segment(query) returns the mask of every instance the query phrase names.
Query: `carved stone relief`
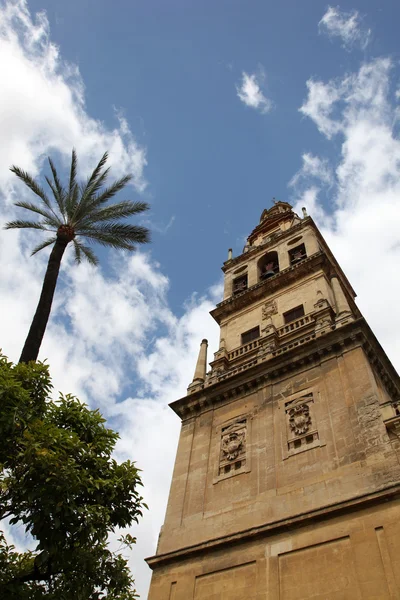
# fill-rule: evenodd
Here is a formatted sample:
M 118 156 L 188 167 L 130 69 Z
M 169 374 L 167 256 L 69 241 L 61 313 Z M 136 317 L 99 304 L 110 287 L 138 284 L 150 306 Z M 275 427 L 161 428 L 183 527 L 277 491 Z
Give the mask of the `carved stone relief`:
M 234 432 L 226 434 L 222 436 L 221 446 L 222 452 L 225 458 L 231 461 L 237 458 L 243 445 L 245 437 L 244 430 L 239 432 Z
M 326 327 L 330 327 L 332 324 L 332 320 L 329 316 L 325 316 L 324 318 L 318 319 L 316 325 L 320 328 Z
M 262 308 L 262 319 L 264 320 L 271 319 L 272 316 L 278 312 L 276 301 L 271 301 L 266 303 L 265 303 Z
M 246 458 L 247 420 L 243 418 L 221 429 L 221 437 L 218 475 L 225 475 L 232 474 L 245 466 Z
M 318 444 L 319 446 L 319 435 L 314 412 L 314 403 L 313 394 L 309 393 L 294 399 L 295 400 L 285 402 L 285 410 L 287 434 L 288 451 L 291 453 L 305 450 Z
M 302 404 L 298 404 L 292 408 L 290 408 L 288 412 L 289 416 L 289 425 L 293 433 L 297 436 L 304 434 L 310 429 L 312 422 L 310 414 L 310 410 L 307 402 Z

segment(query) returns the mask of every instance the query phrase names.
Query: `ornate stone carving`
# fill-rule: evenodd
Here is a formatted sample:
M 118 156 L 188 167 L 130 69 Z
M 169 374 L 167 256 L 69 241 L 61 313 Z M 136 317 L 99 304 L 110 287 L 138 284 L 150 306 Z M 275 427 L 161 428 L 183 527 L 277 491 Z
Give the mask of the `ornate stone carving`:
M 265 325 L 261 330 L 265 337 L 266 336 L 277 333 L 276 332 L 276 329 L 272 322 L 267 322 Z
M 247 428 L 247 421 L 245 418 L 241 418 L 227 426 L 222 428 L 221 435 L 219 465 L 218 472 L 224 476 L 238 472 L 243 469 L 246 463 L 246 450 Z
M 319 319 L 318 318 L 316 325 L 320 328 L 324 327 L 328 327 L 332 325 L 332 320 L 330 316 L 326 316 Z
M 262 308 L 262 319 L 265 320 L 270 319 L 275 313 L 276 315 L 278 311 L 276 301 L 272 301 L 265 303 Z
M 306 403 L 296 405 L 289 409 L 288 413 L 289 415 L 289 424 L 291 429 L 295 435 L 299 436 L 304 434 L 310 429 L 311 423 L 310 409 L 307 403 Z
M 330 304 L 329 304 L 328 300 L 322 297 L 317 297 L 317 300 L 315 304 L 314 303 L 314 307 L 316 311 L 320 311 L 324 309 L 325 308 L 330 308 Z
M 258 356 L 261 358 L 265 357 L 267 355 L 272 353 L 276 348 L 276 344 L 272 341 L 269 343 L 265 344 L 261 346 L 258 352 Z
M 224 457 L 230 461 L 235 460 L 238 456 L 240 452 L 243 445 L 245 436 L 243 431 L 239 432 L 234 432 L 223 435 L 221 445 L 221 447 Z

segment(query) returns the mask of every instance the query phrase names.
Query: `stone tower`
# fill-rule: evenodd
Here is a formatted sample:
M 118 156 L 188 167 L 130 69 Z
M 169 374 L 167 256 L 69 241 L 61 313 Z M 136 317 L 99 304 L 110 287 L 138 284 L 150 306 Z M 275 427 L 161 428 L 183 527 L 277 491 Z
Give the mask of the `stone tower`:
M 193 382 L 188 389 L 188 395 L 170 404 L 182 421 L 182 426 L 167 511 L 156 555 L 147 561 L 153 571 L 149 600 L 340 600 L 400 598 L 400 402 L 400 384 L 398 375 L 354 302 L 355 292 L 311 218 L 304 213 L 300 219 L 286 202 L 276 202 L 272 208 L 264 210 L 241 255 L 227 260 L 222 268 L 225 276 L 224 300 L 210 313 L 220 326 L 220 346 L 206 374 L 207 341 L 203 339 Z

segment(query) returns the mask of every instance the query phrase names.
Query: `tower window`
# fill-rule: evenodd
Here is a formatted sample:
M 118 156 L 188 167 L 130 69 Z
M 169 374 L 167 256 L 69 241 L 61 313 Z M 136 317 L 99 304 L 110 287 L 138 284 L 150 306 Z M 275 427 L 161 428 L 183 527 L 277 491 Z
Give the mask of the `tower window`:
M 305 306 L 301 305 L 290 310 L 283 314 L 284 319 L 284 323 L 286 324 L 296 320 L 304 316 L 304 307 Z
M 248 279 L 247 274 L 241 276 L 234 279 L 233 282 L 233 293 L 234 295 L 239 293 L 247 289 L 248 285 Z
M 273 276 L 279 272 L 279 266 L 278 255 L 276 251 L 271 251 L 260 258 L 258 262 L 258 266 L 259 278 L 261 281 Z
M 244 345 L 260 337 L 260 330 L 259 326 L 256 327 L 246 332 L 244 332 L 241 336 L 241 344 Z
M 297 246 L 289 251 L 290 264 L 293 265 L 307 257 L 306 251 L 304 243 Z

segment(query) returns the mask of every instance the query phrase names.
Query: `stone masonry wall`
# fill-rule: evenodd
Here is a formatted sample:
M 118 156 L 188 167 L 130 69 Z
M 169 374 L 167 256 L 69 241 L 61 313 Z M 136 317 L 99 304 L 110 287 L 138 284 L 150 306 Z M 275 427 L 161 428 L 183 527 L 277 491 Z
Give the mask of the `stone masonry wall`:
M 400 481 L 400 470 L 397 453 L 387 434 L 380 412 L 379 403 L 387 399 L 379 390 L 369 363 L 361 346 L 304 370 L 294 377 L 290 376 L 273 384 L 261 386 L 256 392 L 209 410 L 183 424 L 165 522 L 157 553 L 164 553 L 264 524 L 271 523 L 378 490 Z M 226 449 L 230 437 L 232 444 L 241 443 L 236 457 L 229 458 Z

